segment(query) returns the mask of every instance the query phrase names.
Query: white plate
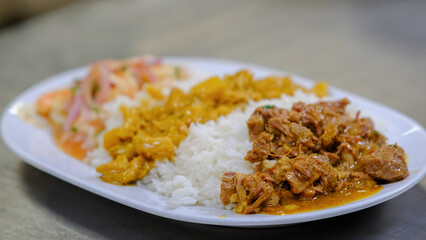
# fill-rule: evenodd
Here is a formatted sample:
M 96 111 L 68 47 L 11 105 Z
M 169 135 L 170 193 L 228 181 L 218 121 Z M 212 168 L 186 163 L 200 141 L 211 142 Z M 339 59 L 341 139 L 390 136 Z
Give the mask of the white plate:
M 409 157 L 408 167 L 410 172 L 409 177 L 405 180 L 390 184 L 386 184 L 379 193 L 364 199 L 340 206 L 311 212 L 280 216 L 264 215 L 239 215 L 230 211 L 197 206 L 193 207 L 181 207 L 174 209 L 167 209 L 165 197 L 139 187 L 132 186 L 126 187 L 109 184 L 100 181 L 94 169 L 61 152 L 55 145 L 49 132 L 26 123 L 17 114 L 17 110 L 21 104 L 33 102 L 42 94 L 54 89 L 70 85 L 73 80 L 84 75 L 88 69 L 81 68 L 62 73 L 37 84 L 20 95 L 7 107 L 3 114 L 1 126 L 3 139 L 8 146 L 27 163 L 39 169 L 70 183 L 109 199 L 151 214 L 182 221 L 205 224 L 248 227 L 275 226 L 304 222 L 327 218 L 352 212 L 367 208 L 378 204 L 397 196 L 412 187 L 422 179 L 426 170 L 426 162 L 424 158 L 426 154 L 426 133 L 422 126 L 406 116 L 385 106 L 344 91 L 331 87 L 330 92 L 333 98 L 347 97 L 362 109 L 363 113 L 367 114 L 376 119 L 381 119 L 387 126 L 383 133 L 388 137 L 390 143 L 396 142 L 405 149 Z M 274 74 L 286 75 L 283 72 L 250 64 L 230 61 L 196 58 L 169 57 L 164 59 L 168 63 L 186 63 L 192 67 L 208 74 L 226 74 L 233 73 L 243 68 L 249 68 L 258 77 Z M 295 81 L 304 85 L 312 85 L 312 81 L 298 76 L 292 76 Z

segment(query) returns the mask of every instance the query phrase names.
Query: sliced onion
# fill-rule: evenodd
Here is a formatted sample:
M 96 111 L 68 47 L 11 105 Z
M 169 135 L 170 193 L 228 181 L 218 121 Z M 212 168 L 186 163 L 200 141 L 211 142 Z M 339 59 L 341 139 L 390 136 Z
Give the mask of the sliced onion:
M 93 106 L 94 104 L 92 97 L 92 91 L 94 79 L 93 76 L 94 74 L 95 68 L 93 65 L 89 74 L 83 81 L 81 85 L 81 90 L 83 99 L 86 104 L 90 106 Z
M 67 118 L 63 126 L 63 130 L 65 131 L 69 131 L 71 128 L 71 126 L 74 121 L 78 116 L 83 105 L 83 96 L 81 91 L 77 91 L 77 92 L 72 101 L 70 109 L 69 109 Z
M 107 64 L 101 64 L 99 67 L 99 77 L 98 81 L 99 85 L 100 88 L 95 97 L 95 102 L 99 104 L 101 104 L 107 101 L 109 94 L 110 90 L 111 76 L 111 72 L 106 65 Z

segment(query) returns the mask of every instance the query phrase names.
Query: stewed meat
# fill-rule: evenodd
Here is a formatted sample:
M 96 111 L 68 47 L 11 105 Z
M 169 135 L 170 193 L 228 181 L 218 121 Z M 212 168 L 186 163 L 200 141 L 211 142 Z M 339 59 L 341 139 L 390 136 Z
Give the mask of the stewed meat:
M 253 141 L 257 139 L 264 130 L 264 120 L 262 115 L 258 114 L 253 114 L 249 120 L 247 121 L 247 125 L 250 130 L 249 134 L 250 136 L 250 140 Z
M 367 155 L 361 159 L 360 163 L 363 171 L 371 176 L 376 179 L 383 180 L 388 182 L 392 182 L 400 180 L 406 178 L 409 174 L 405 160 L 405 153 L 403 149 L 396 145 L 390 145 L 388 146 L 379 148 L 371 154 Z
M 230 172 L 223 175 L 222 180 L 221 193 L 220 198 L 224 204 L 233 203 L 233 202 L 237 203 L 236 211 L 239 213 L 244 213 L 244 214 L 261 212 L 260 211 L 262 208 L 262 204 L 267 203 L 270 199 L 274 191 L 272 183 L 270 183 L 275 181 L 269 175 L 261 173 L 245 175 L 246 174 Z M 275 201 L 274 204 L 278 204 Z
M 396 181 L 406 178 L 408 174 L 404 150 L 396 145 L 386 145 L 386 138 L 375 130 L 372 120 L 368 118 L 361 118 L 358 113 L 354 119 L 345 113 L 345 108 L 349 100 L 343 99 L 338 101 L 320 102 L 315 104 L 295 103 L 291 109 L 284 109 L 269 105 L 257 108 L 247 122 L 250 138 L 253 142 L 253 148 L 247 152 L 245 159 L 256 164 L 256 174 L 246 174 L 231 172 L 223 174 L 221 189 L 221 200 L 225 205 L 236 202 L 236 212 L 246 214 L 252 213 L 267 212 L 294 200 L 307 201 L 322 196 L 335 194 L 353 190 L 362 191 L 378 187 L 375 179 L 390 182 Z
M 335 190 L 337 186 L 338 172 L 331 166 L 329 159 L 324 155 L 312 154 L 308 156 L 304 156 L 306 155 L 295 157 L 291 163 L 292 168 L 286 172 L 285 176 L 291 187 L 292 193 L 297 194 L 301 193 L 308 189 L 312 187 L 314 191 L 322 193 L 327 192 L 331 192 Z

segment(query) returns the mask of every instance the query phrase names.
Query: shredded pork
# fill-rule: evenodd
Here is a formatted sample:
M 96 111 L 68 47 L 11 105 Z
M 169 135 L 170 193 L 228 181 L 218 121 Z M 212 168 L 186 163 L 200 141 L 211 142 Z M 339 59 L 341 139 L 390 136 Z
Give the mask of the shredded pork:
M 407 177 L 408 172 L 403 149 L 395 145 L 386 145 L 386 138 L 375 130 L 371 119 L 359 117 L 359 112 L 356 118 L 352 118 L 345 113 L 345 108 L 349 100 L 343 99 L 338 101 L 320 102 L 315 104 L 295 103 L 291 109 L 284 109 L 268 105 L 257 108 L 247 122 L 250 138 L 253 143 L 253 148 L 246 154 L 246 160 L 257 164 L 256 174 L 246 174 L 231 172 L 223 174 L 221 189 L 221 200 L 225 205 L 236 202 L 236 212 L 245 214 L 262 212 L 271 207 L 283 206 L 290 199 L 310 200 L 319 196 L 342 192 L 352 189 L 370 189 L 377 186 L 376 180 L 388 182 L 398 181 Z

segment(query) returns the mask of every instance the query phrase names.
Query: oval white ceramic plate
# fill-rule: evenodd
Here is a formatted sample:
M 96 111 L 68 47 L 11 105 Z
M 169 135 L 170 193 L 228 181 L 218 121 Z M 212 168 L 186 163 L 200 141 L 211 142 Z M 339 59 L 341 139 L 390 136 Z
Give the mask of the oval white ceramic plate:
M 100 181 L 94 169 L 61 152 L 55 145 L 49 132 L 26 123 L 16 113 L 22 104 L 33 102 L 42 94 L 54 89 L 70 85 L 74 79 L 84 76 L 88 68 L 81 68 L 59 74 L 43 81 L 24 92 L 11 102 L 4 112 L 1 125 L 3 139 L 8 146 L 27 163 L 39 169 L 70 183 L 99 195 L 145 212 L 168 218 L 195 223 L 218 225 L 247 227 L 276 226 L 310 221 L 327 218 L 360 210 L 379 204 L 400 194 L 412 187 L 422 179 L 426 170 L 426 162 L 424 158 L 426 154 L 426 135 L 423 127 L 408 117 L 400 113 L 382 105 L 347 92 L 331 87 L 330 92 L 332 98 L 338 98 L 347 97 L 360 108 L 364 114 L 384 122 L 386 126 L 384 133 L 388 138 L 390 144 L 396 142 L 405 149 L 409 157 L 408 167 L 410 172 L 409 177 L 405 180 L 390 184 L 386 184 L 380 192 L 367 198 L 341 206 L 305 213 L 278 216 L 266 215 L 239 215 L 227 210 L 209 208 L 200 206 L 182 207 L 174 209 L 168 209 L 166 205 L 166 198 L 150 191 L 136 186 L 126 187 L 109 184 Z M 220 75 L 233 73 L 243 68 L 249 68 L 258 78 L 273 74 L 285 75 L 286 73 L 276 70 L 245 63 L 230 61 L 198 58 L 170 57 L 164 60 L 170 63 L 186 64 L 205 73 L 213 75 Z M 293 80 L 302 85 L 312 85 L 313 81 L 297 76 L 293 76 Z

